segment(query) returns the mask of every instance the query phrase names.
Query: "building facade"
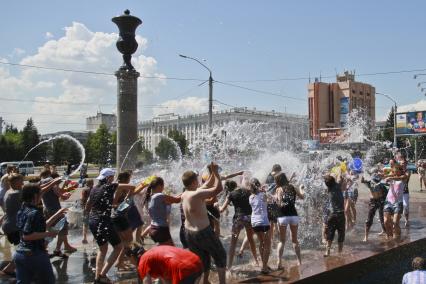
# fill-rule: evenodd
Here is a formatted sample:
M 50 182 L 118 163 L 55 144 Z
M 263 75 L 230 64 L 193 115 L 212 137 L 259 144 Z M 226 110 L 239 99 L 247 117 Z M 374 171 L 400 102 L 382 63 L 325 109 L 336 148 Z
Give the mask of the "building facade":
M 208 113 L 203 113 L 199 114 L 182 116 L 171 113 L 158 116 L 148 121 L 140 122 L 138 128 L 139 136 L 144 137 L 144 144 L 145 148 L 153 152 L 158 144 L 161 135 L 167 136 L 170 130 L 177 130 L 183 133 L 186 139 L 190 144 L 201 138 L 208 133 Z M 289 137 L 297 139 L 303 140 L 308 138 L 308 117 L 304 115 L 297 115 L 272 111 L 268 112 L 264 111 L 252 110 L 245 108 L 234 108 L 213 113 L 213 126 L 222 126 L 231 121 L 235 121 L 242 122 L 246 121 L 257 122 L 276 122 L 285 127 Z
M 101 124 L 105 124 L 109 131 L 110 132 L 112 132 L 116 130 L 117 120 L 117 118 L 115 114 L 107 114 L 99 112 L 98 112 L 96 116 L 88 117 L 86 119 L 86 131 L 91 132 L 96 132 L 98 128 L 99 128 Z
M 375 118 L 375 89 L 372 85 L 355 81 L 355 74 L 347 71 L 342 75 L 336 75 L 336 83 L 330 83 L 320 82 L 315 78 L 315 82 L 308 85 L 309 131 L 309 135 L 311 139 L 320 140 L 320 129 L 332 128 L 337 129 L 346 127 L 348 116 L 350 112 L 356 109 L 361 109 L 365 110 L 365 114 L 374 122 Z

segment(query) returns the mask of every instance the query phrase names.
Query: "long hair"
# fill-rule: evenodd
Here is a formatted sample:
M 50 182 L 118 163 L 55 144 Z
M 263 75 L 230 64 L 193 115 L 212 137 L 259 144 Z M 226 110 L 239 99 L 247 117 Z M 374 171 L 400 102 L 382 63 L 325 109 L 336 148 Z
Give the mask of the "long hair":
M 155 177 L 151 182 L 148 187 L 145 202 L 146 203 L 150 201 L 152 194 L 153 191 L 159 186 L 164 186 L 164 180 L 160 177 Z
M 258 179 L 256 178 L 252 178 L 250 181 L 250 189 L 253 194 L 257 195 L 259 193 L 261 186 L 261 185 Z

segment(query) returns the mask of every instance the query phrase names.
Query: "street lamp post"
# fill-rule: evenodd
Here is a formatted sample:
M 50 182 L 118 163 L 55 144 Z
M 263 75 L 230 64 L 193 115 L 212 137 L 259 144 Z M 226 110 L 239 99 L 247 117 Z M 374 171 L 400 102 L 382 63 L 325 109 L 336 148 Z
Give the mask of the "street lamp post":
M 376 92 L 376 94 L 381 95 L 387 98 L 393 102 L 394 104 L 394 138 L 393 136 L 394 140 L 393 143 L 395 148 L 397 148 L 396 124 L 397 106 L 397 102 L 390 96 L 386 94 L 382 93 Z
M 195 61 L 201 65 L 206 69 L 209 71 L 209 100 L 208 119 L 208 125 L 209 133 L 213 132 L 212 131 L 212 121 L 213 101 L 213 83 L 212 72 L 210 68 L 209 68 L 199 60 L 196 58 L 179 54 L 179 56 L 186 59 L 190 59 Z

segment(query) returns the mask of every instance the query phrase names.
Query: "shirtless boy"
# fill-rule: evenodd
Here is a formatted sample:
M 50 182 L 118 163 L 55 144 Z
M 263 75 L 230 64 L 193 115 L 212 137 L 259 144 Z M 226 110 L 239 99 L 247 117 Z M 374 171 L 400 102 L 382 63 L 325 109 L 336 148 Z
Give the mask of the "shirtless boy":
M 222 190 L 221 178 L 218 172 L 218 166 L 213 163 L 208 166 L 210 173 L 208 180 L 203 186 L 199 187 L 197 172 L 189 171 L 185 172 L 182 177 L 182 181 L 185 187 L 185 191 L 181 194 L 182 206 L 185 217 L 185 234 L 189 249 L 200 257 L 203 263 L 204 273 L 204 284 L 209 283 L 208 279 L 210 267 L 210 258 L 212 257 L 216 265 L 219 277 L 219 283 L 225 283 L 226 253 L 222 244 L 210 225 L 207 213 L 205 200 L 217 196 Z

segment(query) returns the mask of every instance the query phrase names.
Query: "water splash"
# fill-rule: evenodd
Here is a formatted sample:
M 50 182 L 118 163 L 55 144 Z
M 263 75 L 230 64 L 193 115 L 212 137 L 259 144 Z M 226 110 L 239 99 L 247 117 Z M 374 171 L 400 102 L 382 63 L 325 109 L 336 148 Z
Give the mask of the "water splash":
M 127 152 L 119 169 L 120 173 L 121 172 L 124 165 L 130 153 L 136 145 L 142 142 L 143 140 L 140 138 L 134 142 L 131 146 Z
M 81 159 L 79 165 L 70 175 L 71 176 L 75 174 L 79 171 L 85 160 L 85 149 L 81 143 L 75 138 L 69 135 L 65 134 L 61 134 L 42 141 L 33 147 L 26 153 L 24 157 L 21 161 L 20 163 L 25 160 L 30 153 L 37 148 L 42 145 L 50 142 L 57 139 L 65 139 L 70 140 L 76 144 L 80 151 Z

